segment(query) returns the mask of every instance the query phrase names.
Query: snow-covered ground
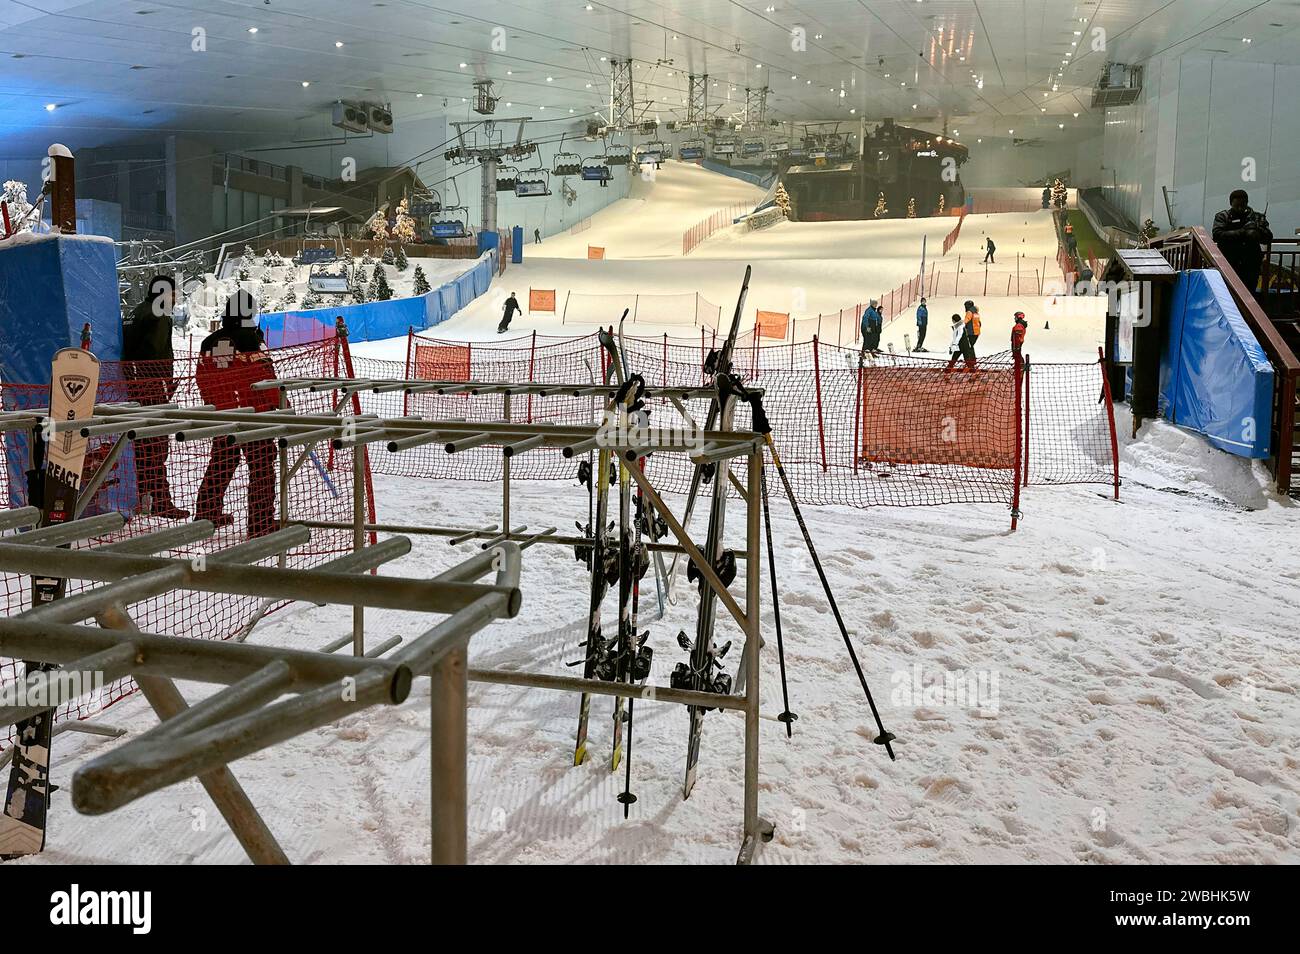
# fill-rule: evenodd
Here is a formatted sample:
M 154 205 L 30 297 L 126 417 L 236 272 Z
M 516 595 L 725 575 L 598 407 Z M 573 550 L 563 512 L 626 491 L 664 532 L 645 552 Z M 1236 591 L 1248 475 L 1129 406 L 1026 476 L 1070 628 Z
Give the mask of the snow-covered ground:
M 799 715 L 792 741 L 783 732 L 770 589 L 763 577 L 761 812 L 776 824 L 776 839 L 759 853 L 765 863 L 954 862 L 1300 862 L 1300 650 L 1295 641 L 1295 504 L 1267 493 L 1261 471 L 1169 426 L 1155 423 L 1124 449 L 1126 483 L 1121 504 L 1095 486 L 1028 488 L 1020 530 L 1008 535 L 1004 509 L 994 506 L 865 511 L 808 507 L 805 514 L 899 756 L 892 764 L 872 741 L 874 727 L 788 507 L 775 499 L 773 515 L 791 706 Z M 645 701 L 637 706 L 632 785 L 639 798 L 626 822 L 615 798 L 623 778 L 605 769 L 612 700 L 594 701 L 589 763 L 570 766 L 577 700 L 566 693 L 470 684 L 470 858 L 476 862 L 731 862 L 738 844 L 742 789 L 742 720 L 716 711 L 706 716 L 700 779 L 690 800 L 680 799 L 687 716 L 677 707 Z M 406 705 L 372 710 L 235 763 L 234 771 L 296 862 L 418 863 L 428 858 L 427 682 L 419 679 Z M 105 818 L 82 817 L 56 794 L 44 862 L 238 863 L 241 852 L 196 783 L 158 792 Z M 581 652 L 586 584 L 570 550 L 538 545 L 525 553 L 523 612 L 473 639 L 471 665 L 562 673 Z M 498 493 L 491 485 L 378 479 L 382 520 L 472 525 L 497 520 Z M 316 648 L 349 627 L 339 610 L 295 607 L 270 617 L 252 638 L 261 644 Z M 516 518 L 538 528 L 585 518 L 585 492 L 575 484 L 515 484 Z M 654 681 L 664 683 L 681 653 L 674 636 L 692 625 L 692 596 L 683 585 L 667 619 L 653 622 L 653 595 L 642 598 L 642 621 L 656 650 Z M 76 767 L 116 742 L 65 734 L 56 743 L 53 780 L 66 791 Z M 384 572 L 432 575 L 461 555 L 441 540 L 416 538 L 414 550 Z M 155 721 L 142 699 L 134 697 L 108 710 L 103 720 L 139 734 Z M 428 626 L 401 613 L 369 612 L 369 643 Z M 959 673 L 984 690 L 974 699 L 944 696 L 931 687 Z M 720 615 L 719 635 L 738 640 L 728 659 L 739 658 L 739 631 Z M 188 684 L 191 699 L 209 690 Z

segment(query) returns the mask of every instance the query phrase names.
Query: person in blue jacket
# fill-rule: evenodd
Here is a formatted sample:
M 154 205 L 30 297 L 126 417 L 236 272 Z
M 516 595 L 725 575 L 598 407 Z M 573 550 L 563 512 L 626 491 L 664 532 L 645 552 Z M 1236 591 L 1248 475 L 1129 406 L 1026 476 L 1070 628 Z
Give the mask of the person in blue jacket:
M 883 319 L 878 307 L 878 301 L 874 298 L 869 301 L 868 307 L 864 313 L 861 322 L 861 330 L 863 343 L 862 348 L 863 352 L 877 353 L 879 351 L 880 339 L 883 328 Z
M 914 352 L 923 352 L 926 350 L 923 346 L 926 335 L 928 323 L 928 308 L 926 302 L 926 298 L 922 297 L 916 312 L 917 342 Z

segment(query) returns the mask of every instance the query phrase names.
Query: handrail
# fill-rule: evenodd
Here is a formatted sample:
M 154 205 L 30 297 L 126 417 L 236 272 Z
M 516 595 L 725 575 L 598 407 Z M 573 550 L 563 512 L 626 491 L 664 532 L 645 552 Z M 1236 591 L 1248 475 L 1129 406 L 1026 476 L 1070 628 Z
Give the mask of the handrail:
M 1279 493 L 1289 493 L 1291 485 L 1297 387 L 1300 382 L 1300 360 L 1251 292 L 1247 289 L 1204 228 L 1197 226 L 1162 235 L 1152 240 L 1151 247 L 1159 250 L 1174 268 L 1213 268 L 1220 272 L 1241 314 L 1269 358 L 1275 373 L 1275 425 L 1277 440 L 1274 449 L 1274 476 Z

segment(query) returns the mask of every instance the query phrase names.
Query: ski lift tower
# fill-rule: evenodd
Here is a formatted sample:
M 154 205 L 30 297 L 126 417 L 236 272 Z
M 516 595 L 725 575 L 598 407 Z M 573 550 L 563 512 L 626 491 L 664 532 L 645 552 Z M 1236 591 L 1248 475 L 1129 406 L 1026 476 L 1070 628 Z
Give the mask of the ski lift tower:
M 744 122 L 747 126 L 762 126 L 766 120 L 767 101 L 770 88 L 765 86 L 757 89 L 751 88 L 745 88 L 746 98 Z
M 536 145 L 523 139 L 524 126 L 531 116 L 499 120 L 483 120 L 472 122 L 454 122 L 458 144 L 447 157 L 460 162 L 477 161 L 481 167 L 481 200 L 482 216 L 480 234 L 488 234 L 497 231 L 497 165 L 503 158 L 514 159 L 525 158 L 536 151 Z M 512 143 L 504 128 L 501 135 L 497 135 L 497 126 L 506 127 L 510 124 L 517 124 Z M 475 83 L 480 96 L 485 93 L 482 84 Z M 488 81 L 488 98 L 495 102 L 490 95 L 490 81 Z
M 616 131 L 626 131 L 636 127 L 637 122 L 633 84 L 633 63 L 631 59 L 623 60 L 611 59 L 611 89 L 609 126 Z
M 684 126 L 698 128 L 707 121 L 708 115 L 707 94 L 709 74 L 689 74 L 688 79 L 687 113 Z

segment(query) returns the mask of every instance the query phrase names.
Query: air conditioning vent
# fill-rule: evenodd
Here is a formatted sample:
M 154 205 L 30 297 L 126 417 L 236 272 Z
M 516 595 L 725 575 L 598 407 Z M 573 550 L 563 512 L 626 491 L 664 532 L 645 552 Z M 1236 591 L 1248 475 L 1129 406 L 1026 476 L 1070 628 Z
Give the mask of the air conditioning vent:
M 391 113 L 386 107 L 378 105 L 368 105 L 369 127 L 375 132 L 382 133 L 393 133 L 393 118 Z
M 1109 62 L 1103 69 L 1092 91 L 1092 107 L 1105 107 L 1129 105 L 1137 101 L 1141 93 L 1143 76 L 1143 67 Z
M 369 131 L 368 113 L 365 107 L 350 103 L 340 102 L 333 105 L 332 125 L 350 132 L 363 133 Z

